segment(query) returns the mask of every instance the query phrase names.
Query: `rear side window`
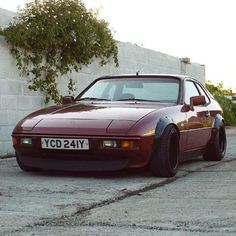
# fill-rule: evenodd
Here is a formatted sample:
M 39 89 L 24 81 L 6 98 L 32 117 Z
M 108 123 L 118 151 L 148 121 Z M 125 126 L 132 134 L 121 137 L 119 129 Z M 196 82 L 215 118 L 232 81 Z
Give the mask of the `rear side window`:
M 194 83 L 195 82 L 190 81 L 186 81 L 185 86 L 185 98 L 184 100 L 186 104 L 190 104 L 190 97 L 195 96 L 199 96 L 200 94 L 197 88 Z

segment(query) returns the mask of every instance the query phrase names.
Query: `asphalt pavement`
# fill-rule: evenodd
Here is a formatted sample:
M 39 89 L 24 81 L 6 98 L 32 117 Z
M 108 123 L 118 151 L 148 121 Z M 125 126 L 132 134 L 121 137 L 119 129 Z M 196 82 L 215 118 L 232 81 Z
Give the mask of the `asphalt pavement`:
M 53 172 L 25 173 L 20 170 L 14 158 L 0 159 L 0 235 L 24 236 L 29 235 L 142 235 L 185 236 L 236 235 L 236 128 L 227 128 L 228 145 L 226 157 L 220 162 L 206 162 L 200 157 L 182 163 L 176 178 L 152 178 L 146 169 L 138 170 L 127 170 L 116 172 L 97 173 L 93 172 L 76 174 L 61 172 Z

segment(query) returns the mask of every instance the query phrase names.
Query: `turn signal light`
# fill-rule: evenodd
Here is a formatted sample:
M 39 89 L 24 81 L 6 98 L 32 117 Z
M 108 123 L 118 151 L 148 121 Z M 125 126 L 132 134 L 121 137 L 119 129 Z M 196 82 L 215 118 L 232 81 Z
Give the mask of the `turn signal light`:
M 136 146 L 135 145 L 134 141 L 127 140 L 123 140 L 122 142 L 121 140 L 120 147 L 123 148 L 128 149 L 132 149 Z

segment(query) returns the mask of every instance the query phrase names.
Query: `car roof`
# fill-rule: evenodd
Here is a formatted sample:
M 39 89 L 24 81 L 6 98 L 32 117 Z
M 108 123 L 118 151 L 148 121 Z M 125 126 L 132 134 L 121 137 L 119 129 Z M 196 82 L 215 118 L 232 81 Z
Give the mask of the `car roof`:
M 187 75 L 171 74 L 141 74 L 137 73 L 135 74 L 129 74 L 113 75 L 109 75 L 100 77 L 96 80 L 104 79 L 121 78 L 147 78 L 154 77 L 152 78 L 157 77 L 157 78 L 160 77 L 166 77 L 176 79 L 176 78 L 182 80 L 184 80 L 188 78 L 189 79 L 194 79 L 192 78 L 191 77 Z

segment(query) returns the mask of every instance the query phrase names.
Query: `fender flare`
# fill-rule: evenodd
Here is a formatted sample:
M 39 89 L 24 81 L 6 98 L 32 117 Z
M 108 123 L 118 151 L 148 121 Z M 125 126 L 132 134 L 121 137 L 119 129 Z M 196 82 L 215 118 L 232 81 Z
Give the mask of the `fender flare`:
M 172 119 L 168 117 L 163 117 L 165 118 L 161 118 L 158 122 L 155 130 L 155 138 L 157 138 L 157 139 L 161 137 L 164 132 L 164 131 L 168 125 L 173 125 L 176 129 L 178 133 L 179 136 L 179 130 L 178 128 Z
M 211 138 L 208 144 L 207 152 L 209 150 L 211 150 L 211 145 L 213 145 L 215 138 L 221 127 L 222 123 L 225 125 L 225 123 L 224 119 L 221 114 L 217 114 L 215 117 L 214 122 L 212 127 Z M 226 146 L 227 141 L 225 144 L 225 148 Z
M 224 119 L 220 114 L 217 114 L 214 121 L 214 128 L 219 129 L 222 123 L 225 124 Z

